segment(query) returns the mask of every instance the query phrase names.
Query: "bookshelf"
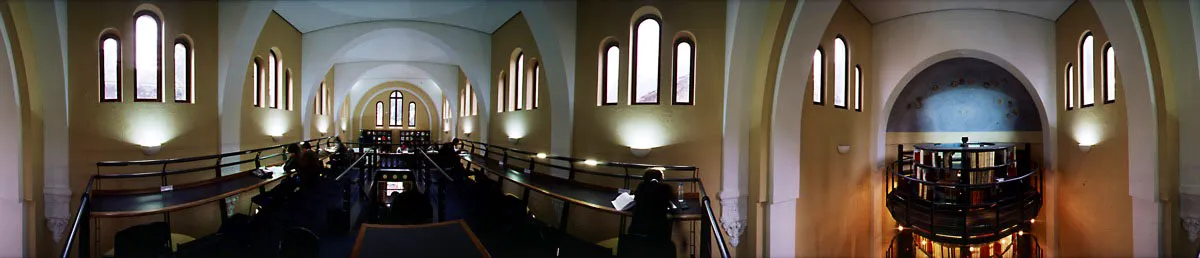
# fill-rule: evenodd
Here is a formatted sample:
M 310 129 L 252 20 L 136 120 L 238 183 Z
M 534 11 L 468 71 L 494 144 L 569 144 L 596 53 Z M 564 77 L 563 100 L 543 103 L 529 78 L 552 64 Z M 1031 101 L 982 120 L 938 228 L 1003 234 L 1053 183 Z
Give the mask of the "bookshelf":
M 416 147 L 423 147 L 432 144 L 430 131 L 426 130 L 401 130 L 397 138 L 398 142 L 401 146 Z

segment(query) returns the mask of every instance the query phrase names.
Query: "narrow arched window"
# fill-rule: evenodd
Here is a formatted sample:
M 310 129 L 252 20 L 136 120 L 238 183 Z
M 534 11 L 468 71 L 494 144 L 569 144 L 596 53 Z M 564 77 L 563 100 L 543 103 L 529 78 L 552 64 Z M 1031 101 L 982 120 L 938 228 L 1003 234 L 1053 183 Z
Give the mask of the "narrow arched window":
M 520 110 L 524 109 L 525 98 L 522 94 L 526 91 L 525 74 L 524 59 L 523 52 L 516 57 L 514 61 L 515 65 L 515 70 L 511 72 L 515 78 L 514 82 L 510 88 L 510 98 L 514 100 L 512 110 Z
M 162 101 L 161 89 L 162 73 L 161 67 L 162 57 L 162 31 L 159 17 L 151 11 L 141 11 L 136 14 L 135 25 L 135 81 L 136 87 L 135 101 Z
M 472 90 L 471 84 L 469 82 L 467 85 L 467 90 L 469 94 L 466 94 L 468 99 L 470 112 L 469 115 L 473 116 L 478 115 L 478 108 L 477 103 L 476 92 Z
M 855 91 L 854 100 L 855 98 L 854 105 L 855 111 L 862 112 L 863 92 L 863 77 L 860 65 L 855 65 L 854 73 L 855 83 Z
M 253 94 L 253 103 L 255 107 L 262 107 L 263 83 L 263 66 L 261 58 L 255 57 L 252 64 L 252 72 L 253 76 L 252 80 Z
M 324 115 L 323 111 L 324 97 L 323 99 L 325 84 L 326 83 L 322 81 L 319 86 L 318 90 L 316 93 L 316 97 L 314 101 L 315 104 L 314 113 L 320 115 Z
M 496 94 L 497 98 L 497 113 L 503 113 L 507 108 L 505 99 L 507 94 L 506 88 L 505 73 L 501 73 L 499 82 L 498 86 L 498 90 Z
M 634 30 L 632 43 L 633 49 L 632 76 L 635 82 L 631 92 L 632 104 L 659 104 L 659 95 L 658 97 L 660 55 L 661 23 L 658 17 L 652 15 L 648 15 L 638 19 Z
M 284 81 L 286 84 L 283 91 L 284 97 L 284 108 L 289 111 L 292 110 L 293 94 L 293 80 L 292 75 L 290 69 L 284 71 Z
M 602 55 L 602 66 L 600 80 L 600 105 L 614 105 L 618 103 L 618 93 L 620 50 L 616 43 L 612 42 L 606 47 Z
M 846 43 L 843 37 L 839 35 L 834 40 L 835 49 L 834 62 L 834 106 L 840 108 L 847 108 L 847 97 L 849 76 L 848 69 L 849 51 Z
M 194 95 L 192 79 L 193 73 L 193 57 L 191 44 L 185 38 L 180 38 L 175 41 L 174 48 L 174 101 L 181 103 L 192 103 Z
M 1074 68 L 1072 64 L 1068 63 L 1065 74 L 1064 78 L 1065 80 L 1064 85 L 1065 89 L 1064 90 L 1066 106 L 1066 110 L 1072 110 L 1075 106 L 1075 78 L 1076 76 Z
M 814 52 L 812 60 L 812 66 L 813 104 L 824 105 L 824 90 L 825 86 L 824 73 L 824 62 L 823 58 L 824 56 L 823 49 L 819 46 Z
M 466 100 L 467 100 L 466 94 L 467 88 L 464 88 L 459 91 L 459 100 L 458 117 L 464 117 L 467 115 L 466 110 L 468 108 L 467 104 L 468 104 Z
M 1081 42 L 1080 52 L 1081 58 L 1081 69 L 1080 84 L 1082 88 L 1081 93 L 1082 107 L 1089 107 L 1094 105 L 1095 97 L 1095 82 L 1096 75 L 1094 67 L 1095 65 L 1093 35 L 1088 31 L 1084 36 Z
M 410 129 L 415 127 L 416 126 L 415 111 L 416 106 L 415 103 L 410 101 L 408 104 L 408 109 L 407 113 L 408 117 L 408 125 Z
M 1111 43 L 1106 43 L 1103 49 L 1104 57 L 1104 98 L 1106 104 L 1115 102 L 1116 98 L 1116 76 L 1115 51 Z
M 443 132 L 449 132 L 450 128 L 450 117 L 451 119 L 448 100 L 444 98 L 443 101 L 442 110 L 443 128 Z
M 390 117 L 390 126 L 401 126 L 402 110 L 401 106 L 403 103 L 403 94 L 398 91 L 392 91 L 389 96 L 389 103 L 391 108 Z
M 325 115 L 329 115 L 330 113 L 332 103 L 331 98 L 328 93 L 328 88 L 323 82 L 322 84 L 321 92 L 322 100 L 322 106 L 323 110 L 321 112 Z
M 376 104 L 376 127 L 382 127 L 384 122 L 384 109 L 383 107 L 384 105 L 382 101 L 378 101 Z
M 278 108 L 278 79 L 276 75 L 278 71 L 278 65 L 279 61 L 277 55 L 274 50 L 270 50 L 267 63 L 268 67 L 267 68 L 267 78 L 268 82 L 267 87 L 268 87 L 267 91 L 268 93 L 267 97 L 269 101 L 267 106 L 270 108 Z
M 535 62 L 533 65 L 532 72 L 531 84 L 529 105 L 531 109 L 535 109 L 539 108 L 539 99 L 538 97 L 540 85 L 540 71 L 541 67 L 539 62 Z
M 115 34 L 106 34 L 100 37 L 100 49 L 99 53 L 101 62 L 100 83 L 100 102 L 117 102 L 121 101 L 120 82 L 121 80 L 120 75 L 121 53 L 119 40 Z
M 673 95 L 673 104 L 683 104 L 687 105 L 693 103 L 693 95 L 695 84 L 694 80 L 695 60 L 694 40 L 685 37 L 678 40 L 675 45 L 674 80 Z

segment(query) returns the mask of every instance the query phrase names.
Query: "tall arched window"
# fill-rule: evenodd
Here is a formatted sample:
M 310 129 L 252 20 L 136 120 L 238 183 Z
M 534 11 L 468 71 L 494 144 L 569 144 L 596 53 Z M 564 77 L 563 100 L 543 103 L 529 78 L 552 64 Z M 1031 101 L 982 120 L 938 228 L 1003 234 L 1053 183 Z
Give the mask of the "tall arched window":
M 383 107 L 384 105 L 382 101 L 378 101 L 376 104 L 376 127 L 382 127 L 384 122 L 384 109 Z
M 269 108 L 278 108 L 278 80 L 277 76 L 278 70 L 278 65 L 279 61 L 277 55 L 274 50 L 270 50 L 267 63 L 268 67 L 267 68 L 268 73 L 267 75 L 268 87 L 267 91 L 268 105 Z
M 322 81 L 319 86 L 314 102 L 315 104 L 314 113 L 320 115 L 324 115 L 324 94 L 325 82 Z
M 292 81 L 293 80 L 290 69 L 284 71 L 284 81 L 286 84 L 283 91 L 284 98 L 284 108 L 289 111 L 292 110 L 292 106 L 293 96 L 292 92 L 293 88 Z
M 530 99 L 528 103 L 529 109 L 537 109 L 539 106 L 539 99 L 538 97 L 540 85 L 540 62 L 534 62 L 532 70 L 531 86 L 530 93 Z
M 442 110 L 443 128 L 443 132 L 449 132 L 450 128 L 450 117 L 451 119 L 448 100 L 444 98 L 443 101 Z
M 460 90 L 459 95 L 459 100 L 458 117 L 464 117 L 467 115 L 466 110 L 468 108 L 467 104 L 467 98 L 466 94 L 467 88 L 464 88 Z
M 506 88 L 506 80 L 505 73 L 502 72 L 500 75 L 500 80 L 498 80 L 498 91 L 496 92 L 497 100 L 497 113 L 503 113 L 507 108 L 505 101 L 507 93 Z
M 401 110 L 402 111 L 401 105 L 403 104 L 403 94 L 398 91 L 392 91 L 389 96 L 389 103 L 391 108 L 390 117 L 390 126 L 401 126 L 402 116 Z
M 1081 107 L 1089 107 L 1094 105 L 1095 95 L 1095 82 L 1096 75 L 1095 71 L 1094 48 L 1093 35 L 1088 31 L 1084 36 L 1081 42 L 1080 52 L 1081 58 L 1081 69 L 1080 84 L 1082 88 L 1081 92 L 1082 94 L 1081 98 L 1082 102 Z
M 174 49 L 174 98 L 175 102 L 186 103 L 191 103 L 194 95 L 192 79 L 193 73 L 193 57 L 191 44 L 184 38 L 180 38 L 175 40 Z
M 415 111 L 416 106 L 415 103 L 410 101 L 408 104 L 408 109 L 407 113 L 408 117 L 408 125 L 410 128 L 414 128 L 416 126 Z
M 255 57 L 252 64 L 252 70 L 253 78 L 252 82 L 253 90 L 253 103 L 255 107 L 262 107 L 263 72 L 263 66 L 261 58 Z
M 844 39 L 840 34 L 834 40 L 835 49 L 834 62 L 835 67 L 834 68 L 834 91 L 834 106 L 840 108 L 847 108 L 847 96 L 849 76 L 848 69 L 848 63 L 849 55 L 847 45 Z
M 520 110 L 524 109 L 525 98 L 523 93 L 526 91 L 525 75 L 526 71 L 524 65 L 524 58 L 523 53 L 519 53 L 514 61 L 515 69 L 511 72 L 514 77 L 514 81 L 510 89 L 510 99 L 514 100 L 511 104 L 514 106 L 510 110 Z
M 618 93 L 620 50 L 616 42 L 612 42 L 606 46 L 602 56 L 599 97 L 600 101 L 599 105 L 614 105 L 618 103 Z
M 1116 92 L 1115 87 L 1116 83 L 1115 52 L 1111 43 L 1106 43 L 1103 49 L 1104 57 L 1104 98 L 1106 104 L 1115 102 L 1116 98 Z
M 466 94 L 468 99 L 469 104 L 469 108 L 468 108 L 470 111 L 469 115 L 473 116 L 478 115 L 478 112 L 476 93 L 472 88 L 470 82 L 469 84 L 468 82 L 467 87 L 468 94 Z
M 862 112 L 863 84 L 863 79 L 860 65 L 855 65 L 854 73 L 855 83 L 855 92 L 854 99 L 855 99 L 854 103 L 855 111 Z
M 162 56 L 162 31 L 159 17 L 151 11 L 141 11 L 136 14 L 135 25 L 135 72 L 136 90 L 135 101 L 162 101 L 161 90 L 162 72 L 161 68 Z
M 693 75 L 695 68 L 695 53 L 694 42 L 691 38 L 683 37 L 676 41 L 675 48 L 674 73 L 673 104 L 693 104 L 693 95 L 695 84 Z
M 101 63 L 100 82 L 100 102 L 117 102 L 121 101 L 120 80 L 121 82 L 120 69 L 121 59 L 120 40 L 115 34 L 105 34 L 100 37 L 100 51 L 99 51 Z
M 1076 89 L 1075 80 L 1076 75 L 1074 68 L 1072 64 L 1068 63 L 1066 70 L 1066 76 L 1064 76 L 1065 81 L 1064 84 L 1065 90 L 1064 90 L 1066 106 L 1066 110 L 1072 110 L 1075 105 L 1075 87 Z
M 824 62 L 823 58 L 824 56 L 823 49 L 819 46 L 814 52 L 812 60 L 812 66 L 813 104 L 824 105 L 824 91 L 825 87 L 824 72 Z
M 631 76 L 634 80 L 632 91 L 632 104 L 658 104 L 659 100 L 658 94 L 660 55 L 661 23 L 658 17 L 651 15 L 647 15 L 638 19 L 634 30 L 632 43 L 633 49 L 632 71 Z

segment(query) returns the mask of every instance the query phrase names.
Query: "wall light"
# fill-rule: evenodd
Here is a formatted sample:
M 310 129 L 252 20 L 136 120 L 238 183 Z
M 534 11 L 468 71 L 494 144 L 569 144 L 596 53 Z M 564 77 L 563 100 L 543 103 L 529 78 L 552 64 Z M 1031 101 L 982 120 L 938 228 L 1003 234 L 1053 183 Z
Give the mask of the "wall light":
M 1078 144 L 1080 151 L 1085 153 L 1090 152 L 1093 146 L 1092 144 Z
M 638 148 L 630 147 L 630 151 L 633 156 L 638 158 L 642 158 L 647 156 L 650 152 L 652 148 Z
M 270 135 L 270 139 L 271 138 L 273 142 L 278 143 L 282 140 L 282 135 Z
M 841 154 L 845 154 L 849 152 L 850 150 L 850 145 L 838 145 L 837 148 L 838 153 Z
M 589 159 L 584 161 L 584 164 L 591 166 L 595 166 L 598 165 L 599 162 L 595 160 Z
M 508 140 L 509 143 L 514 145 L 519 144 L 519 142 L 520 138 L 509 137 Z
M 150 146 L 138 145 L 141 147 L 142 151 L 146 156 L 150 156 L 159 153 L 161 150 L 161 145 L 156 145 Z
M 540 159 L 544 159 L 547 158 L 547 154 L 545 153 L 538 153 L 537 152 L 536 157 Z

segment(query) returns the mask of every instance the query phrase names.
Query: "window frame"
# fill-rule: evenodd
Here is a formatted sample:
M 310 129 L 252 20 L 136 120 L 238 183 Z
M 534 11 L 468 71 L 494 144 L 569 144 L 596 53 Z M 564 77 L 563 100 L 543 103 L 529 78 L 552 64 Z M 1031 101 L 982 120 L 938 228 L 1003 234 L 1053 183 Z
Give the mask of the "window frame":
M 118 34 L 110 31 L 102 34 L 99 39 L 98 51 L 99 61 L 99 89 L 98 93 L 99 102 L 122 102 L 122 76 L 123 72 L 122 61 L 122 55 L 121 40 Z M 105 73 L 104 69 L 105 53 L 104 42 L 108 39 L 113 39 L 115 43 L 115 73 L 114 77 L 116 77 L 115 84 L 116 91 L 115 98 L 109 99 L 105 98 Z
M 860 64 L 854 64 L 855 82 L 855 112 L 862 112 L 864 91 L 863 80 L 863 74 L 862 69 Z
M 408 104 L 408 108 L 407 113 L 408 117 L 407 121 L 408 121 L 407 126 L 411 129 L 416 127 L 416 123 L 415 114 L 416 116 L 415 108 L 416 106 L 415 101 L 410 101 Z
M 1095 105 L 1095 61 L 1095 49 L 1094 47 L 1096 38 L 1092 32 L 1086 31 L 1080 41 L 1077 54 L 1079 55 L 1080 59 L 1079 79 L 1080 95 L 1080 109 L 1091 107 Z M 1091 90 L 1092 94 L 1091 103 L 1087 103 L 1087 98 L 1085 92 L 1088 87 L 1087 82 L 1091 82 Z M 1092 53 L 1090 57 L 1084 53 L 1085 47 L 1090 42 L 1092 46 Z M 1085 69 L 1090 62 L 1091 66 L 1090 80 L 1088 80 L 1089 74 L 1086 74 Z
M 497 93 L 497 113 L 502 113 L 506 112 L 508 106 L 505 100 L 507 97 L 507 80 L 506 73 L 501 72 L 499 78 L 500 76 Z
M 530 110 L 535 110 L 539 108 L 539 97 L 538 92 L 540 89 L 540 74 L 541 66 L 540 62 L 535 61 L 533 64 L 532 73 L 531 87 L 530 92 L 530 100 L 527 101 Z
M 662 19 L 654 14 L 647 14 L 640 17 L 633 23 L 631 36 L 630 69 L 629 101 L 631 105 L 657 105 L 661 103 L 661 79 L 662 74 L 661 70 L 662 56 L 661 50 L 662 28 Z M 654 87 L 655 89 L 655 97 L 653 102 L 637 102 L 637 92 L 638 88 L 637 77 L 638 49 L 637 45 L 639 41 L 638 33 L 641 23 L 647 20 L 654 20 L 659 27 L 658 36 L 658 43 L 656 47 L 658 54 L 654 61 L 657 65 Z
M 323 80 L 319 85 L 316 93 L 316 97 L 314 101 L 315 105 L 314 109 L 314 113 L 318 115 L 324 115 L 323 109 L 324 103 L 324 93 L 323 91 L 325 86 L 325 82 Z
M 850 58 L 851 52 L 846 38 L 842 35 L 839 34 L 834 37 L 834 46 L 835 50 L 834 61 L 834 70 L 835 88 L 833 103 L 833 107 L 841 109 L 848 109 L 849 106 L 850 74 L 849 68 L 850 64 Z M 843 82 L 841 86 L 843 103 L 839 106 L 837 102 L 837 75 L 839 69 L 843 71 L 842 78 Z M 837 49 L 840 45 L 844 53 L 841 60 L 838 59 L 837 54 Z M 845 64 L 840 66 L 838 64 L 839 60 Z M 840 39 L 841 45 L 837 44 Z
M 1066 89 L 1064 93 L 1066 97 L 1066 110 L 1069 111 L 1074 110 L 1075 106 L 1075 87 L 1076 89 L 1075 79 L 1076 77 L 1075 68 L 1071 62 L 1068 62 L 1065 68 L 1065 83 L 1064 88 Z
M 141 10 L 136 12 L 133 16 L 134 31 L 133 35 L 134 39 L 134 79 L 134 102 L 163 102 L 163 93 L 164 89 L 163 74 L 163 64 L 164 54 L 163 43 L 164 27 L 163 20 L 159 14 L 153 11 L 147 10 Z M 143 16 L 148 16 L 156 21 L 156 38 L 154 47 L 158 55 L 155 61 L 157 65 L 156 74 L 156 97 L 153 99 L 146 99 L 138 97 L 137 77 L 138 73 L 137 64 L 137 20 Z
M 696 45 L 695 40 L 690 37 L 680 37 L 672 44 L 673 48 L 672 52 L 674 57 L 672 60 L 672 82 L 670 83 L 672 91 L 671 101 L 673 105 L 695 105 L 696 59 Z M 689 44 L 690 48 L 688 70 L 690 71 L 688 83 L 688 98 L 686 102 L 678 102 L 678 96 L 679 92 L 676 83 L 678 76 L 678 49 L 679 45 L 685 43 Z
M 515 69 L 512 73 L 513 78 L 513 82 L 516 87 L 510 87 L 510 99 L 513 101 L 511 111 L 520 111 L 525 109 L 524 106 L 526 104 L 524 100 L 526 89 L 525 72 L 526 72 L 524 64 L 525 57 L 522 50 L 513 61 L 513 64 Z
M 286 69 L 283 74 L 284 82 L 286 84 L 283 88 L 283 92 L 284 96 L 282 97 L 287 101 L 284 101 L 284 109 L 290 111 L 292 110 L 293 102 L 293 79 L 292 74 L 290 69 Z
M 389 93 L 388 100 L 388 104 L 390 107 L 389 111 L 388 124 L 390 126 L 403 126 L 403 101 L 404 95 L 398 90 L 394 90 Z
M 620 69 L 619 64 L 620 50 L 619 43 L 615 41 L 612 41 L 604 45 L 600 54 L 601 58 L 600 77 L 600 91 L 598 95 L 600 96 L 600 102 L 598 106 L 618 105 L 620 99 L 619 95 L 620 81 L 619 75 Z M 609 65 L 616 65 L 617 78 L 611 90 L 618 90 L 616 98 L 610 100 L 608 97 L 608 93 L 610 89 L 608 77 L 609 77 Z M 616 48 L 618 60 L 614 63 L 613 60 L 609 60 L 608 53 L 611 48 Z
M 383 110 L 383 101 L 377 101 L 376 106 L 376 128 L 383 128 L 384 124 Z
M 813 104 L 825 106 L 826 101 L 826 81 L 827 77 L 825 75 L 827 72 L 825 61 L 826 56 L 822 46 L 818 45 L 814 52 L 814 56 L 820 54 L 820 60 L 812 59 L 813 66 L 810 70 L 810 77 L 812 77 L 811 81 L 813 84 L 813 94 L 811 97 L 817 98 L 812 100 Z M 817 67 L 820 67 L 820 71 L 816 71 Z M 820 78 L 816 77 L 820 74 Z
M 277 52 L 273 49 L 269 49 L 268 54 L 267 62 L 269 66 L 267 70 L 268 76 L 268 82 L 266 86 L 270 95 L 266 97 L 271 101 L 268 106 L 268 108 L 275 109 L 279 109 L 280 87 L 280 79 L 278 75 L 282 63 Z
M 185 73 L 184 78 L 185 86 L 184 84 L 185 96 L 185 100 L 173 99 L 177 103 L 194 103 L 194 48 L 188 39 L 184 37 L 178 37 L 173 45 L 182 45 L 185 49 L 184 54 L 185 58 L 184 62 L 185 66 L 184 71 Z M 177 92 L 178 90 L 178 85 L 174 85 Z M 178 73 L 180 71 L 174 71 L 174 73 Z
M 262 92 L 263 86 L 263 59 L 256 55 L 252 61 L 253 78 L 252 81 L 252 85 L 254 94 L 253 99 L 253 107 L 263 107 L 263 98 L 264 92 Z
M 1102 60 L 1101 58 L 1102 66 L 1102 72 L 1104 80 L 1103 87 L 1103 104 L 1116 103 L 1116 90 L 1115 88 L 1117 83 L 1116 76 L 1115 50 L 1113 47 L 1111 42 L 1106 42 L 1102 48 Z

